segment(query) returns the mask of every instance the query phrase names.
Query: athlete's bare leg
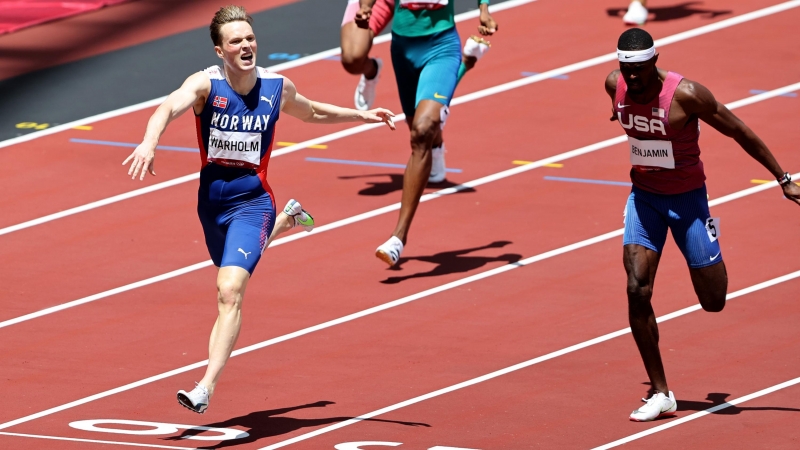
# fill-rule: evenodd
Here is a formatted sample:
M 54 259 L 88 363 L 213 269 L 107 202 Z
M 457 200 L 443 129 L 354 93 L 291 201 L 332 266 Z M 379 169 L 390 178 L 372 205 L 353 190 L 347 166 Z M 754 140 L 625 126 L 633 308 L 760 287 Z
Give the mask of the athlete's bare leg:
M 238 337 L 241 325 L 241 307 L 246 287 L 250 277 L 249 273 L 245 269 L 235 266 L 228 266 L 219 268 L 217 282 L 219 315 L 212 329 L 209 344 L 209 363 L 205 375 L 199 384 L 206 387 L 211 397 L 216 385 L 235 344 Z M 280 211 L 275 224 L 266 247 L 278 236 L 294 227 L 294 218 Z
M 283 212 L 280 212 L 277 217 L 273 230 L 266 244 L 265 248 L 268 248 L 272 241 L 276 238 L 281 234 L 293 228 L 295 224 L 294 219 Z
M 217 278 L 218 300 L 218 317 L 213 327 L 209 343 L 209 361 L 204 378 L 198 383 L 208 389 L 209 397 L 213 395 L 215 387 L 238 338 L 241 326 L 241 308 L 245 291 L 250 275 L 247 270 L 234 266 L 227 266 L 219 269 Z
M 669 394 L 665 373 L 658 345 L 659 335 L 654 313 L 651 303 L 654 281 L 661 254 L 641 246 L 631 244 L 624 246 L 623 260 L 628 279 L 627 289 L 630 326 L 653 389 L 658 392 Z M 703 309 L 709 312 L 720 312 L 725 306 L 728 280 L 724 261 L 714 265 L 697 269 L 689 269 L 695 292 Z
M 623 256 L 623 261 L 627 276 L 627 290 L 629 321 L 633 336 L 641 356 L 653 390 L 669 395 L 668 387 L 658 344 L 659 334 L 654 312 L 651 303 L 654 281 L 661 254 L 642 246 L 633 244 L 624 245 Z
M 710 312 L 721 312 L 726 303 L 726 298 L 728 281 L 726 269 L 724 262 L 720 262 L 717 264 L 697 269 L 690 269 L 690 273 L 693 285 L 699 301 L 704 310 Z
M 352 21 L 345 24 L 341 27 L 341 61 L 343 66 L 348 73 L 356 75 L 363 75 L 368 79 L 373 79 L 377 74 L 378 67 L 373 59 L 369 58 L 369 53 L 371 49 L 374 36 L 373 30 L 360 28 Z
M 417 107 L 413 118 L 408 120 L 411 131 L 411 154 L 404 174 L 403 191 L 400 213 L 396 228 L 393 234 L 405 244 L 410 226 L 431 172 L 431 149 L 437 144 L 442 144 L 440 111 L 443 105 L 433 100 L 422 100 Z

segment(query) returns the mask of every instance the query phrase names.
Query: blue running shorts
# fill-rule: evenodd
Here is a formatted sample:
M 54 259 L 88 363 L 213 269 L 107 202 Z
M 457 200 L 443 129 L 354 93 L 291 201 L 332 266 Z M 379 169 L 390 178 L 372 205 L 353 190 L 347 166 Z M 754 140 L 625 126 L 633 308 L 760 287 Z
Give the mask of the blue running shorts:
M 420 101 L 428 99 L 449 106 L 458 81 L 458 72 L 461 62 L 461 48 L 460 39 L 455 27 L 426 36 L 410 37 L 392 34 L 391 55 L 403 112 L 411 119 Z
M 625 223 L 623 245 L 638 244 L 661 254 L 669 228 L 677 245 L 680 249 L 690 268 L 700 268 L 713 265 L 722 261 L 720 246 L 717 238 L 719 234 L 718 223 L 711 218 L 708 206 L 706 186 L 682 194 L 666 195 L 647 192 L 634 186 L 628 198 L 625 211 Z
M 202 225 L 208 250 L 214 265 L 218 267 L 235 266 L 245 269 L 252 275 L 275 224 L 276 214 L 273 198 L 262 186 L 261 182 L 252 170 L 224 168 L 223 170 L 211 164 L 201 171 L 201 181 L 198 193 L 198 215 Z M 207 172 L 224 172 L 225 176 L 209 176 L 210 182 L 206 183 L 204 179 Z

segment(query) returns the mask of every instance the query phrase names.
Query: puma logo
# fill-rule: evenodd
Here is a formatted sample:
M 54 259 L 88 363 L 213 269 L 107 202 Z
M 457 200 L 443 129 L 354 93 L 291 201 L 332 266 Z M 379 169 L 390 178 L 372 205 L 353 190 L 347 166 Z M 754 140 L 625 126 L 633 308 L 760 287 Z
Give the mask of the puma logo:
M 242 253 L 244 255 L 245 259 L 247 259 L 249 254 L 253 253 L 251 252 L 245 252 L 243 249 L 239 248 L 238 247 L 238 251 Z
M 271 107 L 274 107 L 273 103 L 274 97 L 274 95 L 273 95 L 268 98 L 265 96 L 261 96 L 260 99 L 270 104 Z

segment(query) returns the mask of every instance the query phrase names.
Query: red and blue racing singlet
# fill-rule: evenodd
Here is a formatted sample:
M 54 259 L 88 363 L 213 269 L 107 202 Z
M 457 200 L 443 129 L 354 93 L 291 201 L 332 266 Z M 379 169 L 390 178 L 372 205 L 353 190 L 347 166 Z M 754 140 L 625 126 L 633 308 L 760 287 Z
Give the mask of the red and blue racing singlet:
M 266 180 L 267 168 L 273 144 L 276 124 L 280 114 L 283 78 L 260 67 L 256 68 L 258 77 L 255 85 L 248 95 L 240 95 L 228 83 L 221 69 L 217 65 L 204 70 L 210 78 L 211 89 L 202 113 L 196 117 L 197 134 L 203 168 L 210 164 L 233 168 L 254 170 L 266 191 L 270 191 Z

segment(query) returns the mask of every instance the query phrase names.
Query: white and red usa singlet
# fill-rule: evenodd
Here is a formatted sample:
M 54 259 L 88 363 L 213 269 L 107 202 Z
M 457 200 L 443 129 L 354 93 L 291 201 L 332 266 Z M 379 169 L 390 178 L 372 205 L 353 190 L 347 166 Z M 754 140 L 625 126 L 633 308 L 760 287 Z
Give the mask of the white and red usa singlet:
M 643 190 L 659 194 L 679 194 L 703 187 L 706 178 L 700 158 L 699 137 L 699 122 L 697 117 L 690 118 L 681 130 L 673 130 L 668 121 L 674 94 L 683 77 L 675 72 L 668 72 L 660 93 L 654 100 L 647 104 L 637 104 L 627 94 L 627 85 L 622 74 L 618 78 L 614 108 L 619 122 L 628 136 L 632 169 L 630 175 L 633 184 Z

